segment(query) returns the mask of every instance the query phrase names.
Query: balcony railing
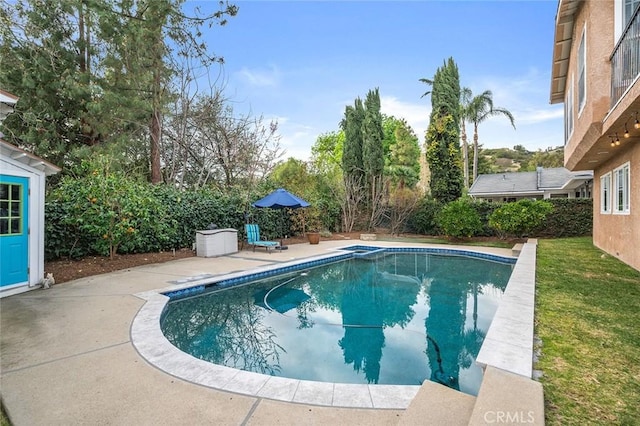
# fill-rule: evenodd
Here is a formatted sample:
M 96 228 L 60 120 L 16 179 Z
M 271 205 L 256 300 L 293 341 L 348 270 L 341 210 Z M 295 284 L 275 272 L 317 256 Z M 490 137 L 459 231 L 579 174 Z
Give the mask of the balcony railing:
M 632 85 L 634 81 L 640 73 L 640 8 L 636 8 L 635 12 L 620 39 L 616 45 L 610 59 L 612 68 L 611 87 L 611 108 L 613 108 L 628 88 Z

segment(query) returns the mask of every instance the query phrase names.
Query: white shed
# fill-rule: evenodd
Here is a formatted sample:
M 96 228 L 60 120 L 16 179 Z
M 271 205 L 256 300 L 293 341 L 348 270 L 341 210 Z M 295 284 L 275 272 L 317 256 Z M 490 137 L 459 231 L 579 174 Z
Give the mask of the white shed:
M 60 168 L 3 140 L 0 133 L 0 298 L 33 289 L 43 280 L 44 268 L 44 217 L 45 183 L 46 176 L 58 173 Z M 5 110 L 7 105 L 14 106 L 9 101 L 18 99 L 0 90 L 0 103 Z

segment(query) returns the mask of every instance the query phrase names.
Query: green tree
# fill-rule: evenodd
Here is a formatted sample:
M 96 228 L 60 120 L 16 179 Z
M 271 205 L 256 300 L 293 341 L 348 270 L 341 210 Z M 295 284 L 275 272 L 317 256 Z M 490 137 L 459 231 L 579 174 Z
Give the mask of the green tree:
M 350 232 L 358 219 L 362 214 L 362 204 L 366 202 L 367 193 L 366 189 L 363 160 L 363 150 L 362 127 L 365 113 L 363 104 L 361 98 L 356 98 L 353 106 L 347 106 L 345 110 L 345 115 L 340 125 L 345 135 L 342 159 L 343 180 L 344 196 L 342 197 L 343 225 L 345 231 Z
M 221 2 L 218 10 L 208 15 L 203 15 L 197 10 L 194 16 L 186 16 L 182 10 L 183 0 L 140 0 L 136 2 L 121 2 L 111 10 L 109 22 L 100 26 L 106 40 L 114 36 L 114 29 L 119 32 L 118 39 L 108 57 L 118 70 L 128 77 L 125 81 L 133 84 L 127 87 L 138 95 L 143 103 L 144 124 L 148 129 L 149 150 L 148 151 L 150 179 L 152 183 L 159 183 L 163 180 L 161 170 L 161 148 L 162 126 L 165 109 L 173 95 L 170 91 L 170 81 L 176 71 L 176 62 L 172 59 L 173 55 L 191 55 L 193 60 L 206 64 L 215 61 L 222 63 L 224 59 L 208 52 L 206 44 L 201 41 L 200 25 L 227 24 L 227 16 L 235 16 L 238 10 L 236 6 Z M 120 24 L 113 26 L 114 21 Z
M 369 91 L 365 99 L 365 113 L 362 125 L 363 155 L 363 162 L 365 173 L 370 179 L 381 176 L 384 168 L 383 133 L 382 120 L 382 116 L 380 112 L 380 98 L 379 91 L 377 88 Z
M 355 99 L 354 106 L 347 106 L 345 110 L 345 115 L 341 123 L 341 128 L 344 132 L 345 136 L 342 159 L 342 166 L 345 176 L 360 178 L 364 177 L 363 158 L 363 150 L 362 127 L 365 113 L 362 101 L 359 97 Z
M 463 173 L 464 179 L 464 188 L 469 190 L 469 164 L 468 141 L 466 130 L 466 123 L 469 117 L 469 109 L 472 97 L 472 91 L 468 88 L 465 87 L 461 89 L 460 96 L 460 124 L 462 148 Z
M 478 171 L 478 126 L 489 118 L 498 115 L 505 115 L 510 121 L 511 125 L 515 128 L 513 114 L 504 108 L 494 107 L 493 102 L 493 96 L 491 91 L 488 90 L 472 98 L 467 110 L 468 111 L 467 118 L 473 125 L 474 129 L 474 140 L 473 138 L 474 150 L 473 180 L 477 179 Z
M 419 180 L 420 172 L 420 157 L 421 153 L 417 137 L 411 128 L 405 120 L 398 120 L 394 130 L 394 143 L 389 146 L 389 153 L 386 159 L 386 166 L 385 173 L 391 178 L 392 182 L 396 187 L 401 188 L 406 187 L 414 189 Z
M 365 101 L 365 113 L 362 125 L 363 157 L 363 166 L 365 174 L 365 179 L 367 191 L 367 197 L 366 201 L 370 212 L 368 228 L 373 230 L 379 223 L 383 210 L 383 178 L 384 164 L 383 137 L 382 116 L 380 112 L 380 100 L 379 91 L 377 88 L 368 92 Z
M 311 160 L 314 168 L 321 173 L 332 173 L 341 167 L 345 140 L 345 134 L 343 130 L 339 130 L 322 134 L 318 136 L 314 144 L 311 149 Z
M 535 171 L 537 167 L 552 168 L 560 167 L 564 167 L 564 148 L 557 148 L 555 149 L 549 149 L 544 151 L 540 150 L 534 152 L 528 162 L 524 167 L 524 170 L 531 171 Z
M 269 178 L 279 187 L 286 187 L 286 189 L 301 196 L 313 186 L 313 181 L 308 169 L 307 163 L 301 160 L 290 157 L 285 161 L 278 164 L 274 169 Z
M 201 40 L 199 28 L 203 25 L 226 24 L 226 16 L 235 16 L 238 8 L 227 3 L 219 3 L 219 9 L 207 16 L 198 12 L 193 16 L 186 16 L 182 9 L 183 0 L 142 0 L 136 1 L 102 0 L 83 1 L 71 0 L 32 1 L 20 0 L 11 4 L 3 3 L 0 7 L 0 86 L 20 97 L 16 110 L 4 123 L 3 130 L 9 140 L 53 162 L 67 165 L 80 162 L 75 158 L 83 155 L 88 158 L 100 151 L 116 154 L 119 160 L 130 158 L 133 163 L 144 162 L 152 182 L 160 181 L 160 158 L 163 111 L 172 95 L 169 84 L 176 67 L 175 56 L 190 54 L 193 61 L 206 63 L 223 59 L 211 54 Z
M 432 197 L 441 202 L 453 201 L 461 196 L 463 180 L 460 165 L 459 130 L 460 116 L 460 90 L 458 69 L 453 58 L 449 58 L 435 73 L 433 80 L 422 79 L 423 82 L 432 81 L 432 92 L 426 92 L 431 94 L 432 108 L 429 125 L 426 136 L 427 154 L 426 154 L 431 174 L 430 185 Z
M 385 160 L 390 152 L 390 146 L 396 143 L 395 133 L 396 129 L 400 123 L 400 120 L 393 116 L 388 116 L 384 114 L 382 116 L 383 138 L 383 145 Z
M 312 158 L 311 162 L 313 171 L 318 178 L 317 182 L 318 196 L 316 203 L 318 207 L 323 213 L 320 217 L 323 229 L 334 231 L 340 229 L 341 209 L 346 206 L 346 197 L 345 188 L 346 184 L 341 166 L 345 136 L 344 131 L 340 130 L 319 135 L 312 149 Z M 348 222 L 343 216 L 343 226 Z
M 78 2 L 60 1 L 29 3 L 23 1 L 12 4 L 4 2 L 0 5 L 0 87 L 20 96 L 15 111 L 6 118 L 2 130 L 7 140 L 55 163 L 62 164 L 69 151 L 84 144 L 94 145 L 99 139 L 91 127 L 89 107 L 92 99 L 91 79 L 88 74 L 87 53 L 89 48 L 81 36 L 87 37 L 87 30 L 81 30 L 79 23 L 85 21 L 85 8 Z

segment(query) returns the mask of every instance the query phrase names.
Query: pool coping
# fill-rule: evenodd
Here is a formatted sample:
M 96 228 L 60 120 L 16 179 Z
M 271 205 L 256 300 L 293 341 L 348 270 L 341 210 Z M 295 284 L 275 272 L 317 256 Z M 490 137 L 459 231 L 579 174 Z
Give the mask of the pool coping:
M 176 285 L 134 295 L 146 301 L 133 320 L 130 331 L 131 342 L 139 354 L 152 365 L 168 374 L 198 385 L 254 397 L 262 397 L 286 402 L 334 407 L 385 409 L 406 409 L 417 394 L 421 385 L 371 385 L 319 382 L 278 377 L 240 370 L 203 361 L 181 351 L 170 343 L 161 331 L 160 320 L 170 298 L 167 293 L 177 297 L 203 291 L 204 286 L 222 282 L 233 286 L 240 280 L 249 281 L 244 277 L 263 277 L 291 269 L 303 269 L 306 265 L 313 266 L 323 263 L 329 263 L 353 255 L 354 247 L 377 250 L 383 248 L 393 252 L 407 251 L 464 255 L 492 260 L 511 261 L 518 265 L 519 259 L 491 254 L 482 251 L 425 247 L 382 247 L 371 244 L 359 244 L 331 249 L 332 253 L 292 261 L 277 265 L 269 265 L 214 277 L 208 276 L 201 279 L 186 280 Z
M 536 262 L 537 239 L 529 239 L 523 246 L 497 309 L 475 362 L 483 368 L 491 366 L 532 379 L 533 367 L 533 354 Z

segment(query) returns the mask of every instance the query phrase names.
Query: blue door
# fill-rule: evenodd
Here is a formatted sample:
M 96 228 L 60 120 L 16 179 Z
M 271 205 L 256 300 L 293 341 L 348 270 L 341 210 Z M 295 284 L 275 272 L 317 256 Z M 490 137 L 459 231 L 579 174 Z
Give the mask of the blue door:
M 28 186 L 29 182 L 28 178 L 0 174 L 0 287 L 8 286 L 28 281 L 28 195 L 29 191 Z

